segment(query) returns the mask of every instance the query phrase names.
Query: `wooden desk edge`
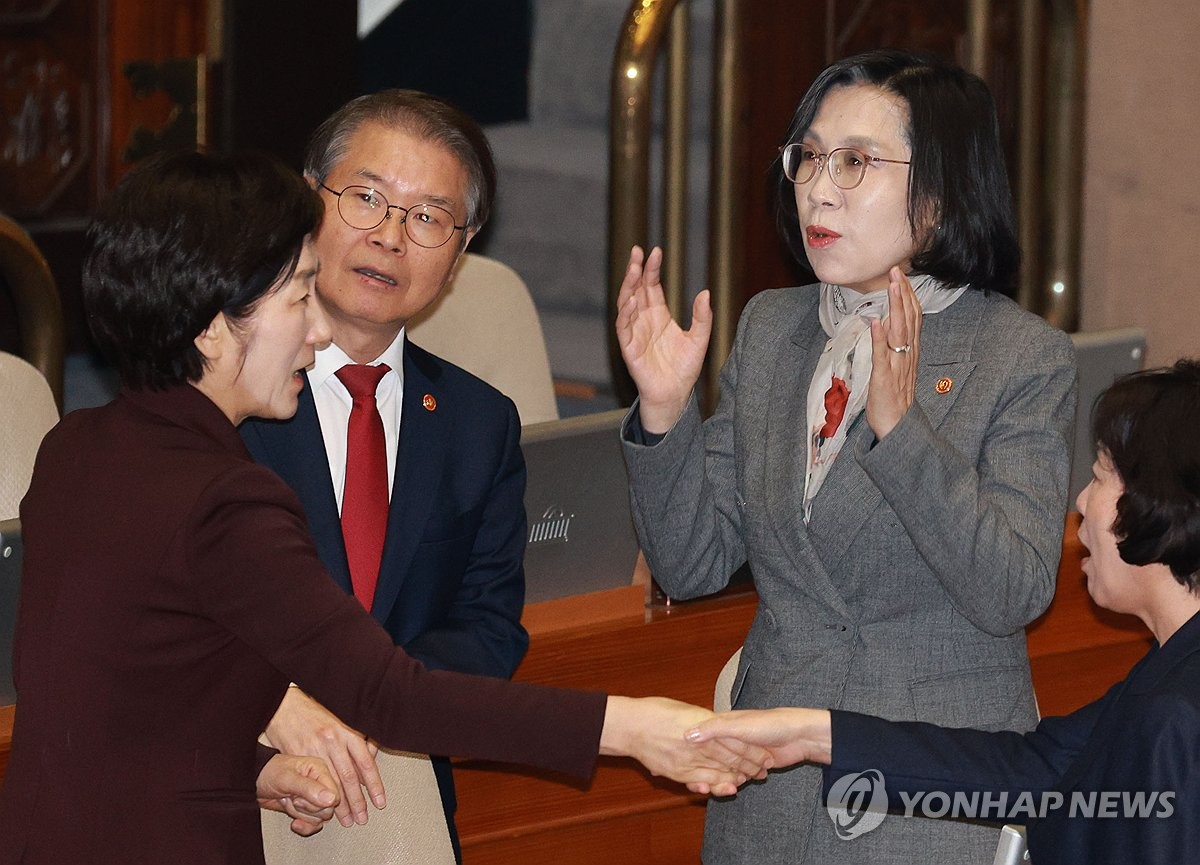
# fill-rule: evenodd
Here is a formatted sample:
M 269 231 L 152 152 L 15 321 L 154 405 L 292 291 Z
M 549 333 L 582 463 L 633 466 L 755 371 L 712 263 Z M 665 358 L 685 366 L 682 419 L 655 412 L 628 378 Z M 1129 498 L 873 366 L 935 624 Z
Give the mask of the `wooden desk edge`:
M 2 785 L 9 758 L 15 715 L 15 705 L 0 706 L 0 787 Z

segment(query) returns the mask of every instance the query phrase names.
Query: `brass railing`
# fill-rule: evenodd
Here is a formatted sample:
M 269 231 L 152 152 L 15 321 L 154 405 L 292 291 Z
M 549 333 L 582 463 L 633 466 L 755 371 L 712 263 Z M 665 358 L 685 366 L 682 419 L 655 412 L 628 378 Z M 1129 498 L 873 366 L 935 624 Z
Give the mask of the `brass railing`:
M 611 91 L 609 231 L 609 319 L 615 318 L 615 299 L 632 245 L 647 243 L 650 173 L 650 128 L 653 69 L 669 30 L 671 59 L 667 74 L 667 128 L 664 150 L 664 216 L 665 284 L 670 308 L 683 321 L 690 314 L 684 301 L 687 193 L 687 21 L 682 0 L 636 0 L 626 15 L 615 57 Z M 729 352 L 735 320 L 732 286 L 741 251 L 732 240 L 731 225 L 735 195 L 732 167 L 740 155 L 741 140 L 730 123 L 715 119 L 736 116 L 742 83 L 736 74 L 740 41 L 736 33 L 740 0 L 717 0 L 713 141 L 709 203 L 709 279 L 715 318 L 708 363 L 717 370 Z M 629 402 L 634 395 L 610 326 L 609 331 L 610 363 L 615 391 L 622 402 Z
M 1022 304 L 1068 332 L 1078 324 L 1082 105 L 1086 0 L 1017 0 L 1020 23 L 1018 145 L 1015 185 L 1018 226 L 1023 258 L 1018 297 Z M 631 246 L 647 243 L 653 70 L 659 54 L 669 42 L 664 155 L 664 279 L 672 312 L 682 321 L 689 317 L 684 291 L 687 139 L 687 33 L 685 0 L 634 0 L 626 15 L 615 54 L 611 88 L 608 306 L 611 320 L 615 313 L 615 299 Z M 704 389 L 709 400 L 715 395 L 717 372 L 729 353 L 737 317 L 733 288 L 744 254 L 731 229 L 738 173 L 732 170 L 741 158 L 744 141 L 733 120 L 740 115 L 745 86 L 739 26 L 749 7 L 741 0 L 716 0 L 716 36 L 709 202 L 708 288 L 712 290 L 714 325 Z M 965 0 L 967 66 L 986 80 L 992 67 L 988 36 L 993 0 Z M 634 395 L 610 326 L 610 362 L 616 394 L 625 403 Z M 842 41 L 831 25 L 827 30 L 825 63 L 838 58 Z

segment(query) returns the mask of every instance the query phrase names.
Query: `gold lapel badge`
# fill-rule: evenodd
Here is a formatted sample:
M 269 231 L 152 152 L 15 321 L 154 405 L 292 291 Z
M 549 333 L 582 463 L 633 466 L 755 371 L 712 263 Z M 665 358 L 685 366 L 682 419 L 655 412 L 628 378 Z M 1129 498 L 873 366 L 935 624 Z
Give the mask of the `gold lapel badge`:
M 951 379 L 946 377 L 943 377 L 938 380 L 935 385 L 935 390 L 938 394 L 943 395 L 947 393 L 952 389 L 953 383 Z
M 431 394 L 427 393 L 423 396 L 422 403 L 423 407 L 428 411 L 432 412 L 436 410 L 437 406 L 437 399 Z

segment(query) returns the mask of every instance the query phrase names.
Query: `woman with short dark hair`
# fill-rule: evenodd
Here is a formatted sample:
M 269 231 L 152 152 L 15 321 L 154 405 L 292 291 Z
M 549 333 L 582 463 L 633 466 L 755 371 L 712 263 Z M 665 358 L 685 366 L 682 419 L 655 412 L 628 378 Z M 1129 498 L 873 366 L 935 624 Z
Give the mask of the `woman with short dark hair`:
M 1200 634 L 1200 362 L 1180 361 L 1172 367 L 1143 372 L 1121 379 L 1100 397 L 1093 421 L 1098 454 L 1091 481 L 1076 500 L 1083 518 L 1078 534 L 1089 555 L 1082 560 L 1089 593 L 1101 607 L 1138 616 L 1156 637 L 1150 652 L 1101 699 L 1065 717 L 1046 718 L 1029 734 L 944 728 L 920 723 L 896 723 L 840 710 L 788 709 L 737 713 L 703 725 L 695 740 L 727 734 L 772 748 L 781 767 L 803 760 L 825 764 L 825 790 L 834 794 L 838 782 L 864 770 L 876 770 L 892 808 L 935 816 L 948 796 L 979 818 L 1028 824 L 1029 860 L 1037 865 L 1173 865 L 1200 860 Z M 905 822 L 851 805 L 847 816 Z M 935 809 L 905 808 L 931 794 L 940 798 Z
M 83 285 L 88 323 L 98 346 L 116 366 L 125 388 L 158 389 L 200 380 L 205 370 L 204 358 L 194 339 L 219 313 L 235 325 L 247 319 L 271 287 L 292 278 L 306 237 L 316 231 L 325 210 L 320 195 L 286 166 L 249 153 L 223 159 L 190 152 L 150 160 L 128 175 L 102 215 L 89 229 L 90 253 L 85 262 Z
M 0 799 L 0 864 L 145 863 L 250 865 L 264 861 L 255 792 L 298 818 L 329 819 L 336 795 L 326 768 L 256 749 L 256 740 L 292 681 L 371 738 L 393 748 L 525 763 L 588 778 L 598 752 L 636 755 L 654 771 L 725 793 L 760 766 L 723 747 L 705 754 L 686 744 L 681 733 L 709 712 L 664 699 L 633 700 L 428 670 L 402 652 L 354 598 L 337 587 L 318 562 L 297 497 L 272 471 L 253 463 L 235 428 L 246 417 L 285 418 L 292 414 L 316 345 L 329 339 L 329 326 L 313 292 L 317 263 L 309 237 L 321 217 L 320 197 L 301 178 L 263 155 L 224 157 L 185 153 L 148 158 L 129 173 L 92 229 L 84 293 L 93 330 L 121 371 L 124 388 L 111 405 L 70 413 L 44 440 L 21 511 L 25 556 L 14 658 L 18 705 L 11 758 Z
M 698 296 L 689 332 L 674 324 L 659 285 L 661 253 L 634 250 L 619 301 L 617 336 L 640 397 L 625 430 L 635 523 L 653 575 L 670 596 L 684 598 L 716 592 L 747 562 L 759 594 L 759 611 L 747 636 L 732 694 L 737 708 L 820 703 L 894 718 L 1026 730 L 1037 721 L 1022 628 L 1045 609 L 1053 595 L 1067 495 L 1068 451 L 1076 397 L 1074 353 L 1068 337 L 1004 297 L 1018 265 L 1011 207 L 992 99 L 982 81 L 950 63 L 891 49 L 857 55 L 824 70 L 801 101 L 772 169 L 781 233 L 820 284 L 758 293 L 746 304 L 722 381 L 715 415 L 704 423 L 691 393 L 703 361 L 712 317 L 705 293 Z M 995 845 L 995 832 L 964 824 L 896 822 L 853 842 L 842 841 L 819 808 L 820 773 L 802 767 L 709 805 L 704 850 L 707 865 L 734 863 L 984 861 Z

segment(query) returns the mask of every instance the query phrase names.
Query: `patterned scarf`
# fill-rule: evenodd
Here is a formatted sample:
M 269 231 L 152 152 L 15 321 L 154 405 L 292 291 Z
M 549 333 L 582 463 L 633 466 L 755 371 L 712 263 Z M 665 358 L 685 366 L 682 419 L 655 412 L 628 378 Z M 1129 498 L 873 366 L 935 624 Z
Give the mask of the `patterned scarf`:
M 807 416 L 809 432 L 803 506 L 805 523 L 809 520 L 812 503 L 845 441 L 847 431 L 865 407 L 872 366 L 871 320 L 886 318 L 888 311 L 888 289 L 864 294 L 832 284 L 820 283 L 820 320 L 828 339 L 808 389 Z M 929 275 L 915 275 L 910 278 L 924 316 L 934 314 L 948 308 L 968 287 L 948 288 Z

